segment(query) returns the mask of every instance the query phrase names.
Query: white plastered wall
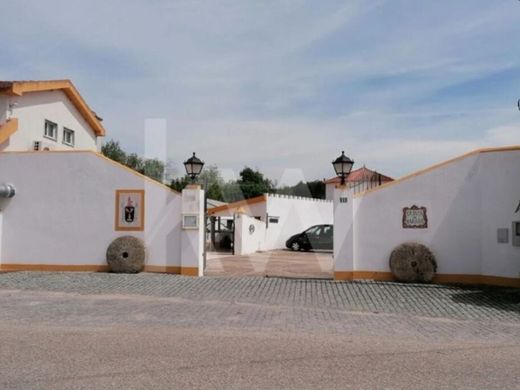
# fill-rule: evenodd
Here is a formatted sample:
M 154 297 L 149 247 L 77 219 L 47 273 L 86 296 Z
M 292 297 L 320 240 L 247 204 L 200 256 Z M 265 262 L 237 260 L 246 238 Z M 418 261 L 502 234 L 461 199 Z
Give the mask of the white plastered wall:
M 278 223 L 268 223 L 265 242 L 263 246 L 263 250 L 268 250 L 285 248 L 285 243 L 290 236 L 301 232 L 314 225 L 329 224 L 333 224 L 333 202 L 327 200 L 308 198 L 269 194 L 267 197 L 267 213 L 269 217 L 279 217 Z
M 354 198 L 353 209 L 353 271 L 369 271 L 390 272 L 388 262 L 391 251 L 399 244 L 410 241 L 422 243 L 431 248 L 438 260 L 438 274 L 482 275 L 517 278 L 520 271 L 520 248 L 511 245 L 511 227 L 513 219 L 520 220 L 520 215 L 513 212 L 520 199 L 520 150 L 495 152 L 476 153 L 417 175 Z M 428 229 L 403 229 L 402 224 L 402 208 L 415 205 L 427 207 Z M 510 228 L 509 244 L 497 243 L 497 228 Z M 347 226 L 349 219 L 341 213 L 335 217 L 335 230 L 347 230 L 348 226 L 338 227 L 339 223 Z M 335 248 L 336 256 L 343 248 Z
M 235 218 L 235 255 L 245 255 L 253 253 L 263 249 L 266 231 L 264 222 L 243 214 L 237 214 Z
M 183 216 L 197 216 L 197 226 L 188 228 L 184 227 L 181 232 L 181 265 L 185 271 L 190 269 L 194 272 L 186 272 L 194 276 L 203 276 L 203 270 L 204 266 L 203 261 L 204 243 L 203 239 L 206 227 L 204 219 L 204 192 L 197 186 L 183 188 L 182 195 L 182 205 L 181 210 Z
M 32 92 L 26 93 L 21 96 L 7 97 L 8 103 L 15 103 L 12 114 L 13 118 L 18 118 L 18 130 L 11 136 L 9 140 L 0 145 L 0 151 L 23 151 L 32 150 L 33 141 L 42 141 L 51 146 L 52 150 L 69 150 L 73 149 L 98 151 L 98 147 L 95 133 L 63 91 L 55 90 L 56 91 Z M 44 124 L 46 119 L 58 124 L 58 140 L 54 141 L 44 137 Z M 75 143 L 74 148 L 63 143 L 63 130 L 65 126 L 75 132 Z M 5 105 L 0 101 L 0 111 Z
M 181 267 L 181 216 L 181 196 L 158 183 L 154 183 L 94 153 L 88 152 L 30 152 L 26 153 L 0 153 L 0 182 L 13 183 L 18 191 L 2 211 L 3 219 L 0 265 L 13 264 L 88 265 L 106 265 L 105 255 L 107 247 L 115 238 L 125 235 L 137 236 L 144 240 L 147 248 L 146 266 Z M 145 189 L 145 232 L 115 231 L 115 193 L 116 189 Z

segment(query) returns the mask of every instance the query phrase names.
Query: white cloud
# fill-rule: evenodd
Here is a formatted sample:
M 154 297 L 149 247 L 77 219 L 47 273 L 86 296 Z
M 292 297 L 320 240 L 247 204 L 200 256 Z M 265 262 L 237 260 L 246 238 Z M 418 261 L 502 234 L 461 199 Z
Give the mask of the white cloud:
M 127 149 L 144 153 L 144 123 L 146 118 L 165 118 L 168 135 L 168 158 L 180 164 L 193 150 L 208 162 L 226 169 L 226 176 L 232 177 L 245 165 L 257 167 L 279 181 L 322 178 L 333 174 L 330 162 L 343 148 L 360 164 L 364 163 L 395 177 L 477 147 L 518 143 L 518 112 L 508 105 L 518 97 L 511 91 L 520 80 L 510 79 L 511 90 L 487 92 L 488 85 L 456 100 L 448 96 L 433 102 L 427 99 L 440 90 L 487 77 L 519 66 L 520 41 L 511 39 L 520 33 L 519 2 L 478 0 L 425 2 L 356 0 L 323 2 L 165 1 L 146 3 L 135 0 L 92 1 L 87 2 L 35 1 L 11 2 L 2 6 L 3 55 L 0 59 L 0 79 L 72 78 L 93 108 L 104 117 L 109 136 L 120 140 Z M 285 173 L 285 168 L 296 168 L 297 175 Z M 21 17 L 25 28 L 18 28 Z
M 502 126 L 490 129 L 487 132 L 487 140 L 489 144 L 500 145 L 500 146 L 507 145 L 520 145 L 520 124 L 515 124 L 513 125 Z

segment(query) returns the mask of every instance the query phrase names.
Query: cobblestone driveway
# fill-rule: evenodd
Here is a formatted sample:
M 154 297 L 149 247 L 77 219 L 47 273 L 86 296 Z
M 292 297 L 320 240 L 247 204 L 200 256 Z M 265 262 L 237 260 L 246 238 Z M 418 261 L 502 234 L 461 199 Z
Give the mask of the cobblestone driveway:
M 0 275 L 0 389 L 142 389 L 190 389 L 252 388 L 343 389 L 517 389 L 520 352 L 520 289 L 468 288 L 431 285 L 408 285 L 378 282 L 357 282 L 251 277 L 213 277 L 197 278 L 160 274 L 57 273 L 17 272 Z
M 242 277 L 227 278 L 217 277 L 192 278 L 174 275 L 144 273 L 132 275 L 101 273 L 60 273 L 14 272 L 0 275 L 0 289 L 8 289 L 62 292 L 84 294 L 130 294 L 160 297 L 173 297 L 196 301 L 216 301 L 296 307 L 319 308 L 326 311 L 334 310 L 399 314 L 457 319 L 494 320 L 510 322 L 520 322 L 520 290 L 509 288 L 487 288 L 404 284 L 385 282 L 337 282 L 325 280 L 288 279 L 280 278 Z

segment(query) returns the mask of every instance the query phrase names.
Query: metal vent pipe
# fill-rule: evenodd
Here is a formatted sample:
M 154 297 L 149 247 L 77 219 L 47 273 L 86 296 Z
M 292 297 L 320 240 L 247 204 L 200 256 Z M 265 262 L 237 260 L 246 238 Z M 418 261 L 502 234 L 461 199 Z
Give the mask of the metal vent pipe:
M 16 189 L 15 188 L 12 184 L 8 184 L 4 183 L 5 184 L 0 184 L 0 198 L 12 198 L 14 197 L 16 193 Z

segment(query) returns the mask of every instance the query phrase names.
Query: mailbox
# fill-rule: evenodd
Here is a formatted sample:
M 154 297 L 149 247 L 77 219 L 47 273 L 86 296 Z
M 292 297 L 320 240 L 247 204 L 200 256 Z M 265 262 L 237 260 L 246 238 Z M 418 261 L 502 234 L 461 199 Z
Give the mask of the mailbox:
M 520 247 L 520 221 L 514 221 L 512 224 L 512 245 L 515 246 Z

